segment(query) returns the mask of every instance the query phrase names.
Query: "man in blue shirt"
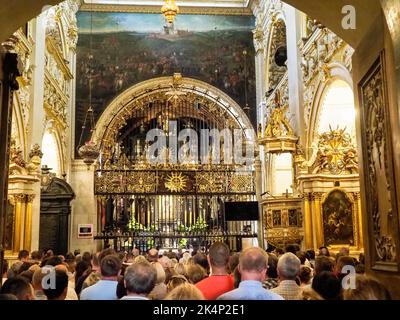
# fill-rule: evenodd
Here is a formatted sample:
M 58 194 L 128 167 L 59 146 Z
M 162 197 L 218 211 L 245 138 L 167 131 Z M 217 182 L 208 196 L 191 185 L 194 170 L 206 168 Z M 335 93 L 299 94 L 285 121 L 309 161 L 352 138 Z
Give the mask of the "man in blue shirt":
M 101 280 L 95 284 L 87 288 L 82 291 L 80 296 L 80 300 L 118 300 L 116 292 L 118 281 L 118 277 L 120 273 L 122 264 L 118 256 L 116 255 L 108 255 L 102 259 L 100 263 L 101 275 Z
M 245 250 L 240 254 L 238 269 L 241 276 L 241 281 L 238 288 L 228 292 L 218 297 L 218 300 L 284 300 L 281 296 L 263 288 L 262 283 L 266 277 L 267 266 L 268 258 L 266 253 L 261 248 L 253 247 Z

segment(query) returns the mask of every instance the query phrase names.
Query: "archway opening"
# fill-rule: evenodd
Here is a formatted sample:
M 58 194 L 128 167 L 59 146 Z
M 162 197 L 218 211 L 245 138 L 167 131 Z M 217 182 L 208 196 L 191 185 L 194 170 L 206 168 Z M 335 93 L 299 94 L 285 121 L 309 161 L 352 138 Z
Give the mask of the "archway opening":
M 46 166 L 51 169 L 52 172 L 56 174 L 57 178 L 61 176 L 61 171 L 60 158 L 57 141 L 55 134 L 48 131 L 46 131 L 43 136 L 42 143 L 42 148 L 43 152 L 42 163 L 41 161 L 42 166 Z
M 330 128 L 335 129 L 338 127 L 345 130 L 351 137 L 354 143 L 356 142 L 356 135 L 355 120 L 356 114 L 354 102 L 354 96 L 352 88 L 344 80 L 336 80 L 330 84 L 326 90 L 322 100 L 320 112 L 316 130 L 317 135 L 330 131 Z

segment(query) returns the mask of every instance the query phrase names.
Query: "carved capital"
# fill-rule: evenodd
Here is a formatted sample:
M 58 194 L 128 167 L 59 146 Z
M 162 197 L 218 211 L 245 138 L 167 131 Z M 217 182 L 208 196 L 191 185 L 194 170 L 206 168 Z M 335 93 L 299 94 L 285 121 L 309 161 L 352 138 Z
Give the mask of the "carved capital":
M 32 203 L 35 197 L 35 194 L 30 194 L 26 196 L 27 203 Z
M 311 193 L 310 194 L 310 200 L 313 201 L 321 201 L 323 194 L 322 192 L 313 192 Z
M 15 200 L 16 203 L 25 203 L 26 199 L 26 194 L 13 194 L 13 196 Z

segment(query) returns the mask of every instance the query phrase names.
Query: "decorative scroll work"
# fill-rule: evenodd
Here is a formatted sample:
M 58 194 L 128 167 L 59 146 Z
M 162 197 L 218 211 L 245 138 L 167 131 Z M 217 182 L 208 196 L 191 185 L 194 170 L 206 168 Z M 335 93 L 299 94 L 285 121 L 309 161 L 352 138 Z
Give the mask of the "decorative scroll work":
M 129 169 L 125 170 L 97 170 L 95 176 L 95 194 L 101 195 L 104 194 L 195 194 L 255 194 L 253 173 L 245 174 L 227 170 L 218 170 L 214 169 L 207 171 L 206 169 L 198 170 L 175 170 L 171 172 L 170 170 L 139 170 Z M 220 178 L 216 184 L 211 184 L 212 181 L 216 181 L 216 177 Z M 211 180 L 206 179 L 208 176 Z
M 395 200 L 396 196 L 394 187 L 392 161 L 393 154 L 390 136 L 390 126 L 385 83 L 386 82 L 384 66 L 385 65 L 384 52 L 380 56 L 359 85 L 361 104 L 361 113 L 362 133 L 364 149 L 364 164 L 367 212 L 369 221 L 369 232 L 372 237 L 370 247 L 373 268 L 388 271 L 398 271 L 396 251 L 396 239 L 399 232 L 397 217 L 397 210 Z
M 320 135 L 316 157 L 316 159 L 312 165 L 314 174 L 322 172 L 334 174 L 350 174 L 358 172 L 358 164 L 357 151 L 355 146 L 353 143 L 349 134 L 345 132 L 345 129 L 329 129 L 331 130 Z
M 303 76 L 304 92 L 304 117 L 307 127 L 309 126 L 314 100 L 319 87 L 321 84 L 331 79 L 331 72 L 330 68 L 332 64 L 341 66 L 351 72 L 352 68 L 351 58 L 354 50 L 335 34 L 317 23 L 317 26 L 312 27 L 312 34 L 302 40 L 300 44 L 300 49 L 302 56 L 301 68 Z

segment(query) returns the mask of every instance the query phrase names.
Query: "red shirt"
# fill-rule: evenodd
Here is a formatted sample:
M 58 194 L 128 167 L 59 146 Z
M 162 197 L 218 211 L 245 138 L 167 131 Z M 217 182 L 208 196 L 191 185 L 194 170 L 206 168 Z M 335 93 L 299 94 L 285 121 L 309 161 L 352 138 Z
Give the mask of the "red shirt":
M 215 300 L 221 295 L 225 293 L 234 289 L 234 281 L 233 276 L 229 275 L 217 275 L 215 276 L 210 276 L 197 283 L 195 286 L 202 292 L 206 300 Z

